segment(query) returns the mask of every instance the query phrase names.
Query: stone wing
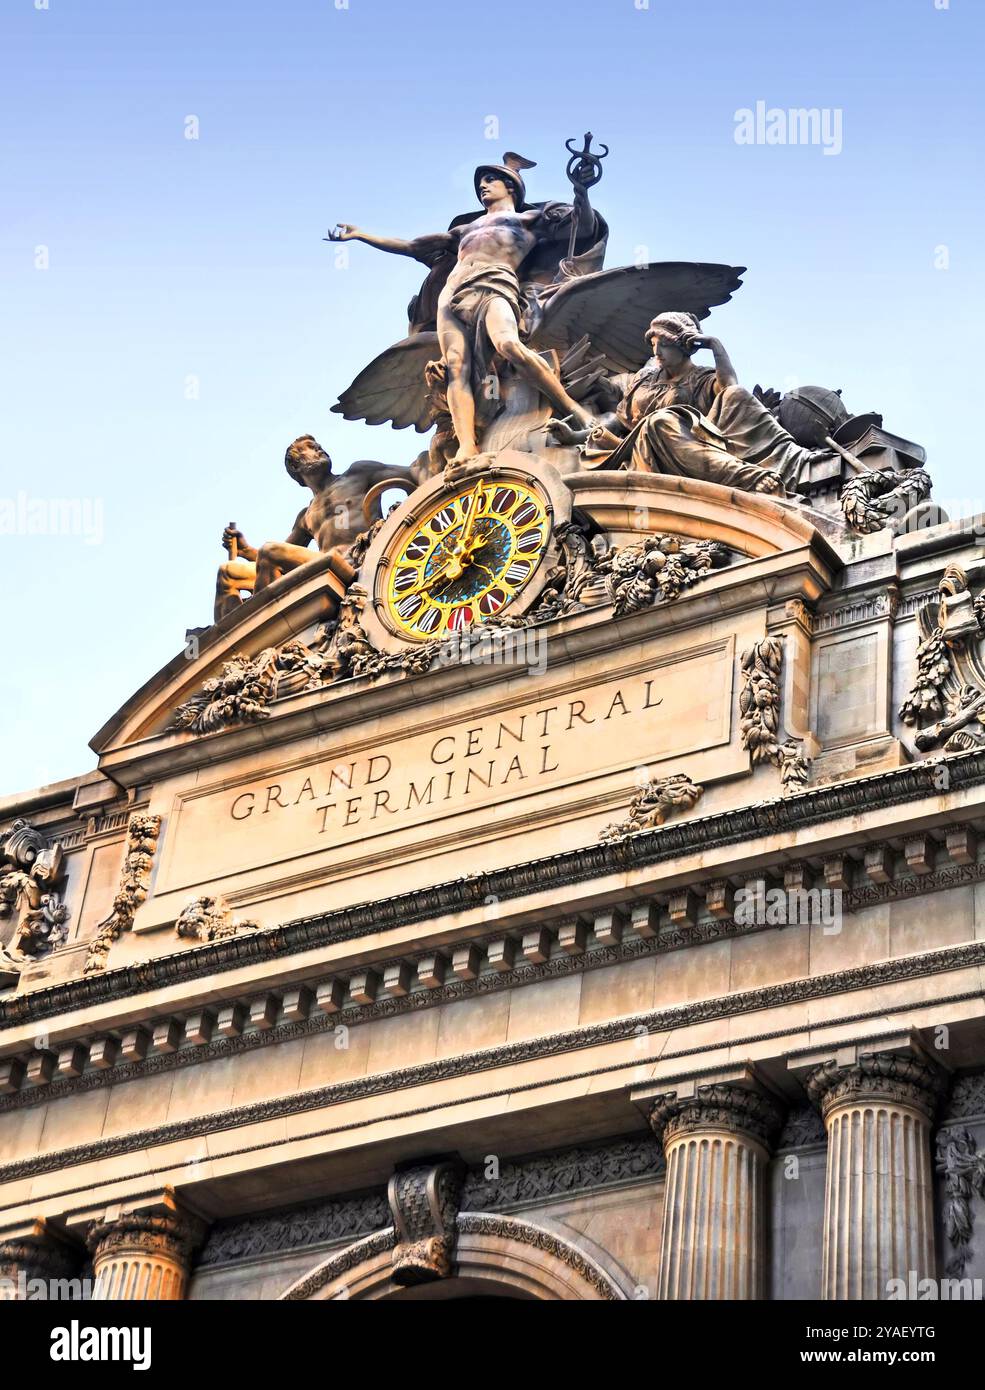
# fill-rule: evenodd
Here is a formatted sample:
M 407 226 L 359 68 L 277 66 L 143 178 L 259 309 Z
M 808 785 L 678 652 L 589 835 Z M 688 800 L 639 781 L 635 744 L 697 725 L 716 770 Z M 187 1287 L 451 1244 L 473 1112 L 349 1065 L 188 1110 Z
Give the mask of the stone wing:
M 437 333 L 423 332 L 400 341 L 384 351 L 365 367 L 342 393 L 331 410 L 349 420 L 362 420 L 372 425 L 390 422 L 396 430 L 413 425 L 422 434 L 430 428 L 432 419 L 426 396 L 425 367 L 428 361 L 440 358 Z
M 654 316 L 667 311 L 690 311 L 703 320 L 714 306 L 727 302 L 740 284 L 745 268 L 717 264 L 670 262 L 637 267 L 622 267 L 575 278 L 563 283 L 546 303 L 541 321 L 531 339 L 531 346 L 539 350 L 554 348 L 564 350 L 587 334 L 595 351 L 603 354 L 614 369 L 621 371 L 636 371 L 650 355 L 642 335 Z

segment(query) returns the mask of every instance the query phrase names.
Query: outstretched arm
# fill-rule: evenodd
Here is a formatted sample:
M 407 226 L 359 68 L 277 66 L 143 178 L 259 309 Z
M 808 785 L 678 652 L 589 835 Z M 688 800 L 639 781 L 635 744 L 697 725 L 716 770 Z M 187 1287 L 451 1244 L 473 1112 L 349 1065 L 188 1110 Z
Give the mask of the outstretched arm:
M 439 233 L 428 237 L 408 240 L 378 236 L 367 232 L 351 224 L 339 224 L 328 232 L 327 241 L 343 241 L 356 240 L 386 252 L 421 259 L 421 244 L 426 242 L 430 246 L 440 240 L 447 241 L 447 249 L 451 249 L 454 239 L 451 233 Z

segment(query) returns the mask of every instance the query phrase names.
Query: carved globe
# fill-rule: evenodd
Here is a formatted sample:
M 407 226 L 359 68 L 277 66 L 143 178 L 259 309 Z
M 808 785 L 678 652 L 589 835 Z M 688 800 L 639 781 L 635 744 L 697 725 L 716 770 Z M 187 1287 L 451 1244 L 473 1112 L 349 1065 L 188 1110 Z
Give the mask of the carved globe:
M 779 415 L 780 422 L 797 443 L 805 447 L 816 448 L 823 443 L 825 436 L 831 435 L 837 427 L 849 418 L 849 413 L 841 399 L 840 392 L 816 386 L 803 386 L 785 394 L 780 402 Z

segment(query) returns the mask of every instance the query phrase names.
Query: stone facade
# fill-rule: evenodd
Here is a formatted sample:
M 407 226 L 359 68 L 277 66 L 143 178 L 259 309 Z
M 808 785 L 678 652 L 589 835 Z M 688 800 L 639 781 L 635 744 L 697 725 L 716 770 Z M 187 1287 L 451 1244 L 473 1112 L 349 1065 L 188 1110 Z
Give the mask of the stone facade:
M 530 1299 L 884 1299 L 895 1283 L 985 1274 L 974 1217 L 985 1192 L 985 724 L 985 609 L 976 532 L 929 509 L 922 451 L 865 420 L 865 437 L 829 421 L 815 451 L 788 434 L 835 394 L 744 392 L 718 339 L 694 337 L 699 318 L 739 286 L 735 267 L 648 266 L 630 280 L 591 261 L 605 234 L 581 193 L 572 239 L 592 276 L 572 319 L 561 268 L 536 334 L 504 353 L 501 410 L 481 423 L 481 454 L 453 434 L 473 427 L 460 391 L 448 413 L 429 324 L 366 369 L 340 401 L 357 418 L 383 382 L 410 393 L 389 406 L 393 423 L 438 422 L 432 448 L 406 469 L 342 473 L 308 435 L 288 449 L 288 472 L 314 495 L 288 540 L 253 547 L 227 527 L 215 619 L 94 735 L 95 773 L 0 801 L 0 1291 L 16 1298 L 26 1279 L 91 1278 L 101 1299 L 425 1299 L 479 1294 Z M 585 438 L 546 425 L 554 405 L 578 392 Z M 477 172 L 477 186 L 520 187 L 515 159 Z M 716 396 L 700 406 L 710 376 L 687 365 L 697 347 L 714 352 Z M 661 392 L 687 379 L 698 404 L 664 407 Z M 372 506 L 394 480 L 406 496 L 386 517 Z M 611 366 L 609 420 L 589 394 Z M 475 294 L 505 294 L 512 282 L 501 266 Z
M 268 720 L 203 736 L 165 729 L 178 672 L 152 682 L 101 736 L 102 772 L 3 804 L 4 823 L 25 820 L 62 851 L 67 940 L 24 964 L 0 996 L 0 1243 L 6 1272 L 90 1268 L 105 1297 L 427 1297 L 436 1282 L 527 1297 L 876 1298 L 889 1279 L 977 1272 L 985 1260 L 973 1236 L 977 1144 L 985 1141 L 980 973 L 985 960 L 985 863 L 980 848 L 985 756 L 975 748 L 920 752 L 894 711 L 916 672 L 917 621 L 964 542 L 952 524 L 886 543 L 882 534 L 838 547 L 766 500 L 777 543 L 662 607 L 603 621 L 591 610 L 547 623 L 548 662 L 542 675 L 490 664 L 351 681 L 277 702 Z M 321 840 L 316 806 L 298 791 L 320 769 L 372 769 L 351 796 L 370 795 L 435 758 L 445 776 L 521 746 L 534 721 L 529 774 L 394 818 Z M 784 792 L 779 768 L 742 747 L 743 652 L 767 635 L 782 644 L 781 719 L 816 748 L 807 787 Z M 599 837 L 628 802 L 640 762 L 652 776 L 685 769 L 704 795 L 648 829 Z M 398 1236 L 388 1183 L 451 1162 L 456 1181 Z M 838 895 L 838 920 L 771 921 L 771 893 L 817 889 Z M 823 738 L 810 712 L 845 695 L 855 741 L 829 716 Z M 281 623 L 314 578 L 301 574 L 264 619 Z M 609 715 L 626 733 L 592 742 L 590 721 Z M 236 819 L 248 805 L 268 828 L 258 841 Z M 677 507 L 709 503 L 694 484 L 674 492 Z

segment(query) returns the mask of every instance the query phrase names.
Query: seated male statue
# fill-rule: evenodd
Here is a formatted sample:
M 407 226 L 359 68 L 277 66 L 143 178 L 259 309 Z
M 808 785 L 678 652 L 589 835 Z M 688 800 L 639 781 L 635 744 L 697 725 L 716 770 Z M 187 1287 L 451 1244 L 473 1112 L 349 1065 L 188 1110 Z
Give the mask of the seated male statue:
M 710 481 L 741 490 L 782 494 L 812 452 L 799 446 L 764 405 L 739 383 L 729 356 L 719 339 L 700 334 L 698 319 L 688 313 L 667 312 L 655 317 L 646 333 L 653 356 L 637 373 L 610 378 L 609 385 L 617 402 L 614 412 L 601 417 L 593 428 L 574 428 L 565 420 L 550 420 L 548 428 L 560 444 L 580 444 L 588 467 L 627 468 Z M 691 358 L 702 347 L 713 352 L 714 368 L 696 366 Z
M 285 452 L 285 467 L 291 479 L 312 492 L 312 500 L 299 513 L 287 540 L 266 542 L 258 548 L 251 546 L 235 525 L 226 526 L 221 541 L 230 558 L 218 568 L 213 621 L 219 621 L 245 601 L 244 596 L 259 594 L 279 577 L 323 555 L 329 556 L 329 568 L 347 586 L 356 575 L 348 554 L 359 533 L 379 517 L 380 485 L 390 481 L 410 492 L 417 483 L 410 469 L 364 460 L 353 462 L 345 472 L 334 475 L 331 457 L 311 435 L 297 438 Z

